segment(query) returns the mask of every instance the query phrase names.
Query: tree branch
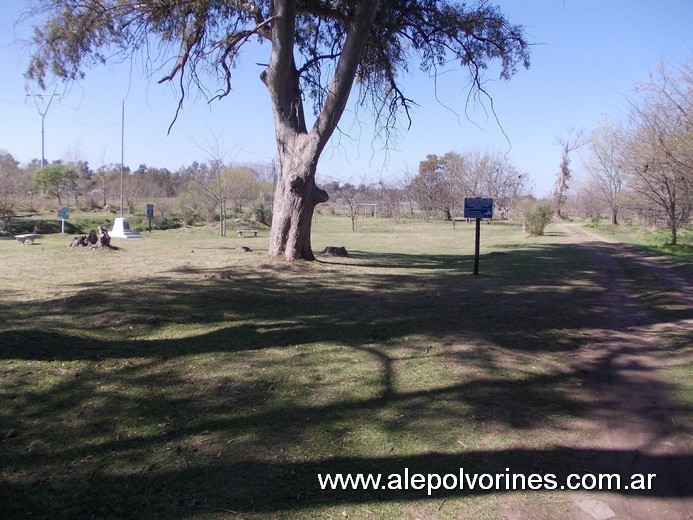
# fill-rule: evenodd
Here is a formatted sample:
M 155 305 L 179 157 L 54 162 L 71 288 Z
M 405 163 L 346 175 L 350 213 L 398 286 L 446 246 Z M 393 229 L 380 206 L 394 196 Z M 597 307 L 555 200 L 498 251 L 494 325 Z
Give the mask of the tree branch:
M 350 22 L 345 42 L 343 46 L 327 96 L 325 103 L 315 123 L 312 131 L 318 138 L 318 150 L 322 150 L 336 127 L 346 105 L 354 80 L 361 56 L 361 52 L 365 46 L 380 0 L 363 0 L 355 8 L 354 15 Z

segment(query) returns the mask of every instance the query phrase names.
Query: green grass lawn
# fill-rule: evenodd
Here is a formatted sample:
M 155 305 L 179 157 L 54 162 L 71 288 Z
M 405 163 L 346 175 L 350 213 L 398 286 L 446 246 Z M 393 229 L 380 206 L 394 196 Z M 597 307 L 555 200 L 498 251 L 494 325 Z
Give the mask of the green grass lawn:
M 616 238 L 620 241 L 647 254 L 652 254 L 666 259 L 674 264 L 693 269 L 693 230 L 684 228 L 677 231 L 677 245 L 671 246 L 671 234 L 670 230 L 662 228 L 655 229 L 638 227 L 626 224 L 612 225 L 605 221 L 594 222 L 590 221 L 588 225 L 603 234 Z
M 267 230 L 257 238 L 219 237 L 213 229 L 199 228 L 143 233 L 143 240 L 113 241 L 119 250 L 69 249 L 69 235 L 44 235 L 35 246 L 21 246 L 11 239 L 0 240 L 0 356 L 0 471 L 0 509 L 5 517 L 98 518 L 223 518 L 228 517 L 379 518 L 498 517 L 505 495 L 491 492 L 443 492 L 431 497 L 412 491 L 326 491 L 319 489 L 317 475 L 332 472 L 416 473 L 497 472 L 563 472 L 572 462 L 570 445 L 589 435 L 593 426 L 585 419 L 592 405 L 581 390 L 584 376 L 572 366 L 571 355 L 580 346 L 582 329 L 600 327 L 598 270 L 583 250 L 551 227 L 545 237 L 529 238 L 511 223 L 482 224 L 480 276 L 472 276 L 475 225 L 363 219 L 354 233 L 347 217 L 318 215 L 314 224 L 313 249 L 345 245 L 350 258 L 319 257 L 319 262 L 289 264 L 267 258 Z M 539 514 L 560 511 L 566 494 L 518 492 L 516 499 Z M 682 345 L 676 337 L 660 355 L 674 360 Z M 677 365 L 677 382 L 686 377 L 686 369 Z M 252 247 L 250 254 L 237 251 L 240 245 Z

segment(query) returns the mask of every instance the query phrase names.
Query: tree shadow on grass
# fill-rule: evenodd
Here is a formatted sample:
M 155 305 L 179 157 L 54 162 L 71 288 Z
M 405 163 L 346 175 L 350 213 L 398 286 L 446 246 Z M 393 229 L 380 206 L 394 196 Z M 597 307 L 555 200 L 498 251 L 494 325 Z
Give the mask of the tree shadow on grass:
M 362 255 L 369 261 L 358 264 L 366 273 L 343 269 L 335 276 L 316 277 L 313 270 L 297 268 L 286 277 L 280 270 L 239 268 L 225 270 L 186 268 L 185 279 L 153 278 L 126 285 L 104 281 L 85 283 L 82 290 L 68 296 L 37 302 L 0 303 L 2 315 L 11 316 L 11 326 L 0 332 L 3 347 L 0 358 L 57 360 L 98 359 L 133 355 L 170 357 L 184 354 L 274 348 L 306 343 L 335 341 L 350 346 L 373 342 L 392 343 L 413 335 L 492 343 L 516 350 L 565 351 L 575 345 L 550 340 L 558 330 L 598 324 L 603 309 L 593 302 L 602 288 L 568 283 L 550 268 L 565 272 L 566 267 L 556 264 L 575 262 L 570 253 L 552 253 L 551 249 L 490 257 L 482 277 L 474 277 L 460 268 L 466 261 L 444 255 L 407 259 L 406 255 Z M 179 324 L 179 339 L 140 339 L 154 331 Z M 575 278 L 594 276 L 594 272 L 588 267 L 573 270 Z M 215 328 L 215 332 L 185 333 L 187 328 Z M 108 341 L 95 341 L 104 336 Z
M 60 483 L 44 482 L 31 486 L 13 483 L 0 492 L 0 497 L 27 497 L 27 502 L 7 502 L 5 513 L 13 518 L 31 513 L 59 518 L 81 516 L 129 518 L 186 518 L 212 510 L 230 513 L 293 514 L 310 508 L 393 502 L 404 503 L 432 499 L 439 501 L 451 498 L 497 494 L 520 489 L 564 490 L 579 483 L 583 474 L 602 472 L 610 476 L 602 481 L 613 488 L 609 492 L 632 496 L 691 497 L 691 479 L 676 482 L 674 490 L 662 478 L 662 468 L 691 466 L 692 456 L 642 455 L 628 472 L 614 470 L 620 460 L 631 455 L 617 450 L 576 450 L 557 448 L 552 450 L 507 450 L 455 454 L 431 453 L 411 456 L 374 458 L 340 457 L 305 463 L 261 461 L 250 457 L 237 463 L 226 464 L 217 462 L 196 464 L 193 452 L 183 451 L 177 454 L 188 461 L 180 470 L 160 472 L 155 468 L 132 475 L 98 473 L 86 481 L 70 476 Z M 319 477 L 359 473 L 374 475 L 381 489 L 321 489 Z M 642 474 L 645 483 L 652 482 L 651 490 L 631 489 L 633 474 Z M 72 495 L 69 503 L 55 499 L 60 492 Z
M 473 257 L 466 255 L 440 255 L 395 253 L 375 253 L 367 251 L 354 250 L 349 252 L 349 259 L 345 261 L 330 256 L 322 257 L 318 256 L 317 261 L 321 263 L 332 265 L 342 265 L 352 267 L 378 268 L 389 269 L 421 269 L 444 270 L 457 269 L 472 261 Z
M 400 453 L 399 441 L 407 437 L 431 438 L 439 434 L 468 443 L 475 433 L 464 428 L 464 423 L 482 424 L 484 431 L 519 431 L 541 424 L 551 428 L 554 416 L 584 417 L 612 404 L 583 401 L 565 389 L 567 380 L 577 387 L 605 368 L 597 365 L 592 372 L 579 371 L 512 378 L 475 379 L 416 391 L 398 390 L 383 368 L 370 395 L 360 398 L 347 393 L 321 404 L 308 399 L 321 394 L 321 384 L 333 385 L 313 377 L 297 385 L 276 373 L 267 376 L 259 359 L 252 375 L 239 370 L 205 383 L 206 378 L 188 378 L 185 370 L 161 371 L 162 359 L 153 358 L 143 362 L 134 357 L 113 368 L 92 365 L 63 373 L 60 381 L 42 391 L 33 382 L 41 377 L 28 365 L 5 394 L 17 394 L 23 405 L 2 415 L 2 427 L 17 426 L 17 435 L 3 439 L 4 481 L 0 502 L 8 517 L 49 514 L 53 517 L 188 517 L 209 508 L 246 513 L 289 513 L 317 507 L 376 502 L 409 502 L 428 498 L 424 490 L 415 490 L 410 482 L 391 489 L 320 489 L 318 475 L 368 473 L 382 475 L 384 485 L 397 481 L 389 475 L 459 475 L 461 467 L 472 479 L 474 473 L 493 474 L 474 487 L 466 480 L 462 488 L 436 489 L 431 496 L 438 499 L 502 493 L 513 489 L 504 475 L 520 474 L 560 490 L 570 474 L 603 473 L 619 476 L 622 485 L 629 485 L 632 474 L 655 474 L 653 489 L 612 488 L 603 492 L 652 497 L 692 497 L 691 455 L 678 453 L 653 455 L 631 450 L 610 450 L 557 446 L 538 449 L 509 448 L 493 450 L 457 449 L 455 453 L 426 450 L 415 454 Z M 383 455 L 358 456 L 342 445 L 366 421 L 370 430 L 386 432 L 389 443 L 378 449 Z M 286 371 L 315 371 L 317 367 L 310 361 L 301 366 L 300 355 Z M 383 352 L 377 352 L 381 368 L 393 362 Z M 285 400 L 296 391 L 296 400 Z
M 336 269 L 323 276 L 306 266 L 198 269 L 124 286 L 106 282 L 88 284 L 75 294 L 38 303 L 0 303 L 0 312 L 11 317 L 0 332 L 7 404 L 1 415 L 3 484 L 0 507 L 11 516 L 25 515 L 182 518 L 214 508 L 245 513 L 286 513 L 335 505 L 426 499 L 420 490 L 321 491 L 316 475 L 334 473 L 426 474 L 487 473 L 555 474 L 559 487 L 570 473 L 618 472 L 624 480 L 632 473 L 657 473 L 654 490 L 620 490 L 627 494 L 670 497 L 691 497 L 690 454 L 646 455 L 631 451 L 554 448 L 461 449 L 459 443 L 494 430 L 522 433 L 539 427 L 560 429 L 564 420 L 612 412 L 613 403 L 588 400 L 582 386 L 608 372 L 626 378 L 649 372 L 648 366 L 619 364 L 633 352 L 625 345 L 591 365 L 558 364 L 551 370 L 533 371 L 533 356 L 570 356 L 596 338 L 579 335 L 588 327 L 620 332 L 608 318 L 596 267 L 574 246 L 544 246 L 485 257 L 481 278 L 464 273 L 470 259 L 438 255 L 397 255 L 356 252 L 353 268 L 364 273 Z M 670 398 L 671 388 L 663 384 L 651 390 L 666 404 L 661 421 L 688 412 Z M 467 489 L 437 490 L 435 496 L 444 499 L 503 491 Z M 411 382 L 418 367 L 438 367 L 442 377 Z M 169 339 L 165 331 L 181 324 L 194 329 Z M 652 436 L 665 437 L 673 432 L 652 424 Z M 651 416 L 633 408 L 640 424 Z M 368 430 L 373 439 L 350 440 Z M 657 323 L 655 317 L 646 317 L 643 327 Z M 142 337 L 158 328 L 163 332 L 148 339 Z M 370 456 L 356 455 L 369 443 Z

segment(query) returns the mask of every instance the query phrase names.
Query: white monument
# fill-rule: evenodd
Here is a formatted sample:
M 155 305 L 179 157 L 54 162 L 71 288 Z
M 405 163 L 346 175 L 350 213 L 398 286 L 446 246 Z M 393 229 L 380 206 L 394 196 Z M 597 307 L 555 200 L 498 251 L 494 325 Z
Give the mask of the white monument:
M 142 238 L 139 232 L 135 231 L 130 228 L 128 220 L 123 216 L 124 200 L 123 177 L 124 179 L 124 134 L 125 106 L 124 99 L 122 99 L 121 137 L 121 153 L 120 176 L 120 216 L 115 219 L 110 233 L 110 237 L 115 238 L 122 238 L 129 239 Z
M 110 232 L 110 236 L 113 238 L 120 238 L 131 239 L 142 238 L 139 232 L 131 229 L 128 222 L 127 218 L 121 217 L 117 217 L 114 221 L 112 229 Z

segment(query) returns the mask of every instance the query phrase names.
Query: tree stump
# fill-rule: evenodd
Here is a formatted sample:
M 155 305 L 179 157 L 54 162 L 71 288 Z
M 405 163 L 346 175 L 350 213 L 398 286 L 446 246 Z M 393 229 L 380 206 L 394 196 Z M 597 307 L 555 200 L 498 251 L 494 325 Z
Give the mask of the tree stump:
M 98 225 L 98 240 L 94 247 L 94 248 L 103 247 L 111 248 L 110 241 L 111 239 L 109 234 L 106 229 L 105 229 Z
M 72 241 L 71 242 L 69 247 L 85 247 L 89 245 L 87 236 L 85 235 L 81 235 L 83 236 L 74 237 Z
M 107 230 L 99 226 L 99 240 L 102 246 L 105 246 L 110 247 L 110 241 L 111 239 L 109 234 Z
M 90 246 L 94 246 L 96 245 L 98 241 L 98 237 L 97 236 L 96 231 L 92 230 L 89 234 L 87 238 L 87 242 Z
M 342 247 L 328 246 L 321 252 L 321 255 L 329 256 L 344 257 L 350 257 L 345 247 L 341 246 Z

